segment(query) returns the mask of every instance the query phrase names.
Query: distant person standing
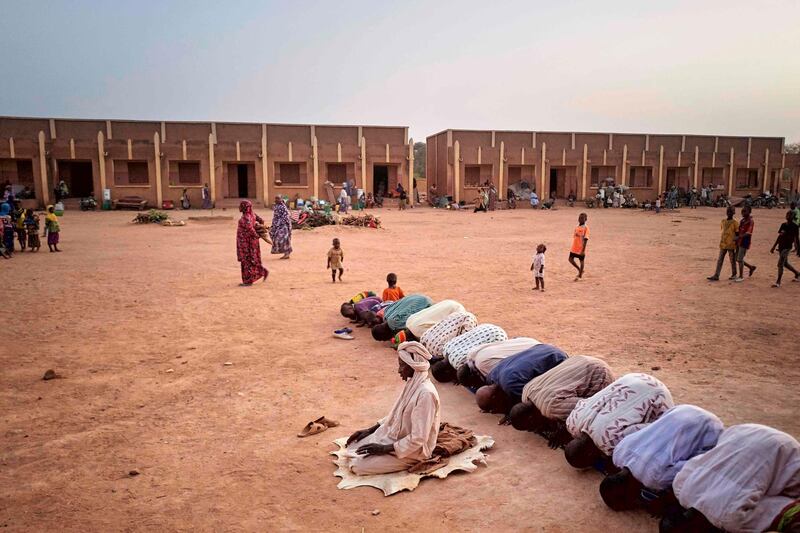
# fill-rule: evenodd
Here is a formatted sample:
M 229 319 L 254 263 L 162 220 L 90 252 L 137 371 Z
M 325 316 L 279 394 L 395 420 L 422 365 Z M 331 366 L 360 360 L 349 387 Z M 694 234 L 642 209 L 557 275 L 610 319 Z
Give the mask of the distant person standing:
M 180 202 L 182 209 L 187 210 L 191 208 L 191 204 L 189 198 L 188 191 L 185 187 L 180 198 Z
M 570 250 L 569 259 L 570 264 L 575 267 L 578 273 L 574 281 L 581 281 L 584 272 L 586 247 L 589 239 L 589 229 L 586 223 L 588 218 L 586 213 L 580 213 L 578 220 L 578 224 L 573 233 L 573 242 Z M 580 266 L 575 262 L 575 258 L 580 261 Z
M 399 198 L 399 210 L 406 210 L 406 205 L 408 198 L 406 191 L 403 186 L 402 183 L 398 182 L 396 190 L 398 194 Z
M 535 288 L 532 290 L 539 290 L 544 293 L 544 277 L 545 257 L 546 247 L 543 243 L 538 245 L 531 265 L 531 269 L 534 273 Z
M 327 202 L 332 206 L 336 204 L 336 198 L 335 194 L 334 185 L 328 178 L 324 183 L 324 187 L 326 195 Z
M 786 222 L 781 224 L 778 236 L 770 251 L 773 255 L 777 246 L 779 253 L 777 281 L 771 286 L 774 288 L 780 288 L 784 267 L 794 273 L 793 281 L 800 281 L 800 272 L 788 263 L 788 257 L 794 246 L 798 256 L 800 256 L 800 239 L 798 231 L 798 227 L 794 222 L 794 215 L 793 211 L 787 211 L 786 216 Z
M 284 200 L 281 196 L 276 195 L 274 201 L 272 226 L 270 228 L 270 236 L 273 243 L 271 251 L 272 254 L 283 254 L 279 259 L 289 259 L 293 250 L 291 243 L 292 223 L 289 211 Z
M 205 183 L 203 187 L 201 192 L 202 198 L 202 209 L 210 209 L 214 206 L 211 201 L 210 193 L 208 183 Z
M 419 192 L 417 185 L 417 180 L 415 176 L 413 179 L 413 190 L 414 204 L 413 202 L 412 207 L 415 205 L 420 203 L 420 199 Z
M 710 281 L 718 281 L 726 255 L 729 256 L 732 272 L 730 280 L 735 280 L 737 277 L 736 254 L 736 244 L 739 225 L 735 218 L 735 207 L 729 206 L 726 212 L 728 218 L 721 220 L 721 235 L 719 247 L 719 253 L 715 273 L 707 278 Z
M 739 223 L 737 243 L 738 276 L 732 281 L 739 282 L 743 282 L 744 269 L 745 265 L 749 270 L 749 276 L 752 276 L 757 267 L 748 263 L 744 260 L 747 252 L 751 245 L 752 235 L 754 228 L 754 221 L 751 215 L 751 206 L 744 206 L 742 209 L 742 217 Z

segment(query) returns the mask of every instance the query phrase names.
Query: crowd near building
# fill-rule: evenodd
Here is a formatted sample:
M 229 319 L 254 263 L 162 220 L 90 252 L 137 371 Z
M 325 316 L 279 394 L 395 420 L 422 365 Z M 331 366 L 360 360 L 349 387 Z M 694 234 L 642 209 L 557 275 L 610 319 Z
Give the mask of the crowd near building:
M 324 195 L 323 185 L 328 179 L 339 187 L 348 179 L 365 192 L 389 194 L 400 180 L 408 189 L 413 167 L 413 140 L 409 140 L 407 127 L 375 126 L 326 126 L 248 123 L 94 120 L 0 117 L 0 183 L 10 182 L 17 191 L 27 186 L 38 206 L 54 203 L 54 188 L 64 180 L 73 202 L 92 193 L 100 199 L 103 190 L 109 190 L 112 200 L 127 196 L 139 196 L 159 207 L 165 199 L 178 203 L 184 188 L 199 206 L 201 189 L 207 184 L 215 205 L 238 205 L 239 199 L 247 198 L 268 206 L 275 195 L 306 198 Z
M 448 129 L 427 138 L 427 185 L 435 184 L 440 194 L 451 195 L 455 201 L 471 201 L 479 188 L 487 182 L 494 183 L 502 199 L 509 185 L 525 182 L 543 199 L 553 196 L 562 199 L 572 195 L 579 200 L 595 196 L 598 186 L 609 182 L 632 189 L 640 199 L 653 199 L 673 186 L 686 190 L 710 186 L 730 196 L 757 195 L 768 190 L 776 194 L 785 188 L 797 193 L 800 176 L 800 155 L 784 153 L 784 139 L 777 137 L 747 137 L 686 135 L 469 130 Z
M 9 183 L 39 207 L 55 202 L 54 191 L 63 180 L 74 202 L 92 193 L 99 198 L 107 190 L 112 199 L 136 195 L 159 207 L 165 201 L 178 202 L 184 190 L 199 205 L 202 187 L 207 186 L 214 205 L 236 205 L 245 197 L 267 206 L 275 195 L 323 198 L 326 180 L 340 187 L 345 181 L 373 195 L 392 196 L 399 182 L 410 192 L 414 186 L 414 153 L 407 127 L 263 124 L 259 123 L 92 120 L 0 117 L 0 184 Z M 543 199 L 573 197 L 578 200 L 594 197 L 599 185 L 611 183 L 631 189 L 638 199 L 648 200 L 673 187 L 685 190 L 710 186 L 727 196 L 757 195 L 768 190 L 774 194 L 800 192 L 800 155 L 784 153 L 784 138 L 687 135 L 468 130 L 446 130 L 427 138 L 426 186 L 436 185 L 439 194 L 449 196 L 455 202 L 472 201 L 481 186 L 492 182 L 503 200 L 510 185 L 525 183 Z

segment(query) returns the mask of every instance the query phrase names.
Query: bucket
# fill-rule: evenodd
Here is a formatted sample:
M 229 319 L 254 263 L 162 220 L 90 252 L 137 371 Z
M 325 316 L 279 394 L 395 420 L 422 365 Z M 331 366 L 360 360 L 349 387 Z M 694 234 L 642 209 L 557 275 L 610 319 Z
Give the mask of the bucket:
M 64 210 L 64 206 L 62 202 L 57 202 L 54 206 L 54 211 L 57 216 L 63 216 Z

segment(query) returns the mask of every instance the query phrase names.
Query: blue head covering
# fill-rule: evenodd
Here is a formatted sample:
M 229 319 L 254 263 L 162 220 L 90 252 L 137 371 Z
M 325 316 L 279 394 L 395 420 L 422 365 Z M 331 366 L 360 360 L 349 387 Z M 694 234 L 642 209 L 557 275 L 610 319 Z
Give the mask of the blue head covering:
M 2 205 L 0 205 L 0 216 L 5 216 L 10 214 L 11 208 L 9 204 L 7 203 L 2 203 Z

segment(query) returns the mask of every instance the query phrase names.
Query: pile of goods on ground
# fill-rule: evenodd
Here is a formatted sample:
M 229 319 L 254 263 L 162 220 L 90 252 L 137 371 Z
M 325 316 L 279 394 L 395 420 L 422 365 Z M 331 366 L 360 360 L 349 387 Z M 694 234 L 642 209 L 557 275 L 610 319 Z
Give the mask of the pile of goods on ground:
M 166 226 L 181 226 L 185 225 L 185 221 L 176 221 L 170 218 L 168 214 L 162 211 L 154 210 L 154 209 L 144 213 L 140 213 L 131 221 L 136 224 L 160 224 Z
M 339 224 L 351 226 L 373 228 L 381 228 L 381 223 L 379 218 L 370 214 L 363 214 L 361 215 L 354 215 L 344 216 L 341 220 Z

